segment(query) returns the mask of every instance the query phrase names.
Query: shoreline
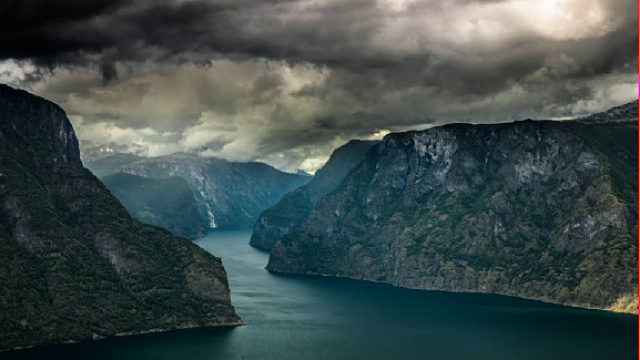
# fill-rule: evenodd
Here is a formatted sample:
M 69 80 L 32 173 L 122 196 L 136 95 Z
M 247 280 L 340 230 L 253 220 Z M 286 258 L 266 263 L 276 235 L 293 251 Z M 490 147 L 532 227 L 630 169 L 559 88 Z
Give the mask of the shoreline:
M 233 328 L 248 325 L 245 321 L 239 320 L 241 321 L 218 324 L 192 325 L 179 326 L 174 328 L 167 329 L 161 328 L 155 328 L 144 330 L 118 333 L 108 336 L 97 336 L 94 333 L 94 337 L 81 340 L 74 340 L 72 339 L 63 341 L 38 345 L 32 345 L 13 347 L 15 348 L 0 349 L 0 353 L 5 352 L 24 350 L 47 346 L 70 345 L 94 341 L 99 341 L 111 338 L 125 337 L 132 336 L 152 334 L 191 329 L 204 328 L 226 327 Z
M 264 267 L 270 273 L 281 276 L 310 277 L 327 278 L 344 279 L 356 281 L 360 281 L 391 286 L 404 289 L 420 291 L 430 291 L 450 293 L 469 294 L 478 294 L 502 296 L 538 302 L 544 304 L 581 310 L 600 311 L 617 314 L 635 315 L 637 318 L 640 314 L 640 309 L 638 308 L 627 310 L 621 307 L 616 307 L 616 303 L 607 308 L 587 307 L 576 304 L 562 303 L 536 298 L 528 297 L 512 294 L 507 294 L 495 292 L 487 292 L 467 290 L 455 290 L 431 289 L 403 286 L 381 281 L 370 280 L 345 276 L 309 273 L 306 274 L 282 272 L 270 270 Z M 623 295 L 618 301 L 624 297 Z M 633 303 L 638 304 L 637 301 Z

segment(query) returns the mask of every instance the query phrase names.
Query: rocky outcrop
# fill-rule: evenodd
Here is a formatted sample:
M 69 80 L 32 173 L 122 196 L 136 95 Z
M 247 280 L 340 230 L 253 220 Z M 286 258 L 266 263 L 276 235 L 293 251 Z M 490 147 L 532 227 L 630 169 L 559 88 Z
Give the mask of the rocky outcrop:
M 564 122 L 526 121 L 499 125 L 448 125 L 423 131 L 387 135 L 383 142 L 371 149 L 363 162 L 348 175 L 336 191 L 326 196 L 316 205 L 308 220 L 299 230 L 284 237 L 272 250 L 267 270 L 279 273 L 338 276 L 387 283 L 408 288 L 503 294 L 586 308 L 609 309 L 628 309 L 629 297 L 637 304 L 637 241 L 638 235 L 637 168 L 638 122 Z
M 217 158 L 206 158 L 184 153 L 178 153 L 170 155 L 144 159 L 121 167 L 119 171 L 149 178 L 165 178 L 176 176 L 184 178 L 193 192 L 200 216 L 209 228 L 236 228 L 253 227 L 262 212 L 275 204 L 287 193 L 309 182 L 312 178 L 307 176 L 285 173 L 263 163 L 236 163 Z
M 132 218 L 97 178 L 81 166 L 77 140 L 71 125 L 62 109 L 52 103 L 22 91 L 18 91 L 2 85 L 0 89 L 0 349 L 101 338 L 122 333 L 137 333 L 157 329 L 169 329 L 213 325 L 233 325 L 241 323 L 230 302 L 226 273 L 219 259 L 185 239 L 174 237 L 164 230 L 143 224 Z
M 175 235 L 190 238 L 204 237 L 206 233 L 206 225 L 199 216 L 193 193 L 184 179 L 179 177 L 172 177 L 164 179 L 151 179 L 129 174 L 120 173 L 103 177 L 102 181 L 109 190 L 118 198 L 133 217 L 145 223 L 165 228 Z
M 363 160 L 366 153 L 377 141 L 367 141 L 353 140 L 335 150 L 326 164 L 318 171 L 310 182 L 286 195 L 275 205 L 262 213 L 255 226 L 250 242 L 251 246 L 269 251 L 278 240 L 289 233 L 298 229 L 307 219 L 314 207 L 320 199 L 337 188 L 347 174 L 358 164 Z

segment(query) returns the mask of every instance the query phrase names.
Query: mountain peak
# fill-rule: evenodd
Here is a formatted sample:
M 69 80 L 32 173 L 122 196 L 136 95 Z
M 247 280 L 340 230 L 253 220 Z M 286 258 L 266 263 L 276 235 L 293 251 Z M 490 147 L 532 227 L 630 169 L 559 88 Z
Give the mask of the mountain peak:
M 43 151 L 46 156 L 38 159 L 38 161 L 67 163 L 81 165 L 79 143 L 71 124 L 62 108 L 52 102 L 22 90 L 18 90 L 0 83 L 0 108 L 2 109 L 3 119 L 0 123 L 0 145 L 4 146 L 8 151 L 14 152 L 19 151 L 20 145 L 28 145 Z
M 633 101 L 628 103 L 618 106 L 612 108 L 606 111 L 592 114 L 588 116 L 578 119 L 578 121 L 586 123 L 598 123 L 613 122 L 638 121 L 638 101 Z
M 60 107 L 34 95 L 0 85 L 0 250 L 0 290 L 3 299 L 0 350 L 13 348 L 101 338 L 126 332 L 137 333 L 151 330 L 214 325 L 236 325 L 241 323 L 230 301 L 226 273 L 220 260 L 188 240 L 171 236 L 167 231 L 142 224 L 130 216 L 118 200 L 81 164 L 79 146 L 71 124 Z

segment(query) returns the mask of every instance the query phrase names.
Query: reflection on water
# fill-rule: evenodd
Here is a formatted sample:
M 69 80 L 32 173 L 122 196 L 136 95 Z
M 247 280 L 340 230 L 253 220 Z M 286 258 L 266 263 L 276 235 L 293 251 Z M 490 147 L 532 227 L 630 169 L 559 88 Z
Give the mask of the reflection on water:
M 110 339 L 73 345 L 62 345 L 0 354 L 1 359 L 178 359 L 182 360 L 203 359 L 443 359 L 637 359 L 637 317 L 603 312 L 568 308 L 513 298 L 489 295 L 418 291 L 344 279 L 273 275 L 264 270 L 269 254 L 252 248 L 248 245 L 250 230 L 212 231 L 207 238 L 194 241 L 198 245 L 222 258 L 229 277 L 233 302 L 239 314 L 249 325 L 233 329 L 217 328 L 183 330 L 165 333 Z

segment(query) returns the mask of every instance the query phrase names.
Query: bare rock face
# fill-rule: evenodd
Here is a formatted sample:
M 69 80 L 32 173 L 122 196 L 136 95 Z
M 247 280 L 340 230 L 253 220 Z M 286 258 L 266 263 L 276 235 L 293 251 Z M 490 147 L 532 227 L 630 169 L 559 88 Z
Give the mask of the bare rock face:
M 220 260 L 185 239 L 175 237 L 166 231 L 135 221 L 98 179 L 82 167 L 76 136 L 63 110 L 54 104 L 31 94 L 0 85 L 0 349 L 101 338 L 122 333 L 135 333 L 151 330 L 213 325 L 233 325 L 241 323 L 230 302 L 226 274 Z
M 370 148 L 378 142 L 353 140 L 334 151 L 327 163 L 318 171 L 310 182 L 286 195 L 274 206 L 264 211 L 260 216 L 255 226 L 250 242 L 251 246 L 269 251 L 279 239 L 296 230 L 305 222 L 316 204 L 326 195 L 336 189 L 350 171 L 363 160 L 365 155 Z
M 610 309 L 627 308 L 628 298 L 637 298 L 637 248 L 638 210 L 637 195 L 638 133 L 637 122 L 571 122 L 525 121 L 509 124 L 487 125 L 449 125 L 418 132 L 391 134 L 370 150 L 364 161 L 351 172 L 334 192 L 323 198 L 314 208 L 305 224 L 279 241 L 272 250 L 267 270 L 280 273 L 338 276 L 387 283 L 408 288 L 504 294 L 587 308 Z

